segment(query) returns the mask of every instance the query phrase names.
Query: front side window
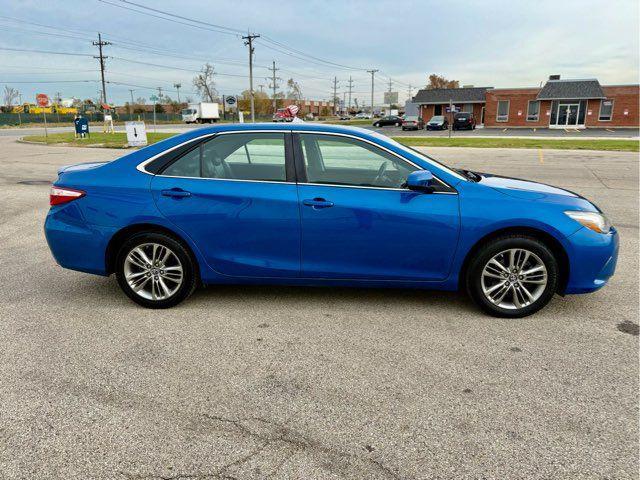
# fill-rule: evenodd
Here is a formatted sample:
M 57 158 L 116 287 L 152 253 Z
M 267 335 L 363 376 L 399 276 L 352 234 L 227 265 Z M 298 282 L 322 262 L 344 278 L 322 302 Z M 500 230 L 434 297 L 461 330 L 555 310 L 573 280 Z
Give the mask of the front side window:
M 205 142 L 178 159 L 163 171 L 162 175 L 173 176 L 242 180 L 273 181 L 286 181 L 284 133 L 236 133 L 219 135 Z
M 610 121 L 612 117 L 613 104 L 613 100 L 602 99 L 600 104 L 599 121 Z
M 529 121 L 538 121 L 539 117 L 539 113 L 540 103 L 539 101 L 529 101 L 528 106 L 527 112 L 527 116 L 526 120 Z
M 308 183 L 387 188 L 401 188 L 409 173 L 418 169 L 414 166 L 387 152 L 365 142 L 347 137 L 311 134 L 300 134 Z
M 502 101 L 498 101 L 497 114 L 496 121 L 500 122 L 504 122 L 508 121 L 509 113 L 509 101 L 507 100 L 500 100 Z

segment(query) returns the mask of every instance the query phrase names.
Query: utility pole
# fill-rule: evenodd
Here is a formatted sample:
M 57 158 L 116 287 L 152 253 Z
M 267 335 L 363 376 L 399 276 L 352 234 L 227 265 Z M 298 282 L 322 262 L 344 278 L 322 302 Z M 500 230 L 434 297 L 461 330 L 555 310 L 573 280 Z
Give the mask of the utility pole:
M 158 98 L 159 98 L 159 102 L 162 102 L 163 95 L 162 94 L 162 87 L 157 87 L 158 93 L 159 91 Z
M 107 104 L 106 90 L 104 73 L 105 65 L 104 60 L 110 57 L 108 57 L 103 55 L 103 46 L 111 45 L 111 42 L 101 40 L 101 35 L 102 34 L 98 33 L 98 42 L 92 42 L 93 46 L 98 46 L 99 50 L 99 56 L 94 56 L 94 58 L 99 59 L 100 65 L 101 74 L 102 92 L 102 96 L 101 98 L 103 103 Z
M 179 106 L 181 102 L 180 101 L 179 89 L 181 88 L 181 83 L 174 83 L 173 85 L 175 89 L 176 87 L 177 93 L 177 98 L 178 104 Z
M 374 99 L 374 77 L 375 73 L 379 71 L 378 69 L 374 69 L 366 71 L 371 74 L 371 116 L 373 119 Z
M 409 85 L 408 88 L 408 93 L 409 99 L 411 102 L 412 96 L 412 89 L 413 89 L 412 85 Z
M 350 112 L 351 106 L 351 98 L 352 94 L 353 82 L 351 75 L 349 78 L 348 87 L 348 110 L 346 111 Z
M 389 91 L 389 115 L 391 115 L 392 105 L 391 101 L 392 83 L 393 83 L 391 77 L 389 80 L 389 85 L 388 83 L 389 88 L 388 93 Z
M 128 112 L 130 116 L 130 120 L 134 119 L 133 118 L 134 110 L 134 98 L 133 94 L 134 90 L 133 89 L 129 89 L 131 100 L 130 106 L 128 110 Z
M 278 86 L 276 82 L 279 77 L 276 77 L 276 71 L 278 70 L 275 65 L 275 61 L 273 61 L 271 70 L 272 72 L 272 79 L 271 77 L 272 82 L 270 86 L 271 89 L 272 87 L 272 101 L 273 113 L 275 114 L 277 110 L 276 95 L 276 91 Z
M 337 115 L 337 111 L 339 100 L 338 102 L 337 91 L 337 84 L 338 82 L 337 77 L 334 77 L 333 87 L 333 91 L 334 115 Z
M 250 97 L 251 119 L 252 123 L 255 123 L 255 103 L 253 85 L 253 55 L 254 53 L 253 40 L 260 37 L 260 35 L 253 34 L 249 34 L 241 38 L 245 41 L 245 45 L 249 47 L 249 63 Z

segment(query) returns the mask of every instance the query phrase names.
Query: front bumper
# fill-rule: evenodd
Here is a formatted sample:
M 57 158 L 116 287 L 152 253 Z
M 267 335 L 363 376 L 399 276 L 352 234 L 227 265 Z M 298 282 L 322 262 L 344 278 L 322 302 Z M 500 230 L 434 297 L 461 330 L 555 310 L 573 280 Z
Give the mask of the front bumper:
M 565 294 L 589 293 L 602 288 L 615 273 L 619 249 L 619 233 L 612 227 L 610 234 L 600 234 L 584 227 L 567 238 L 569 245 L 568 249 L 569 259 L 569 277 Z

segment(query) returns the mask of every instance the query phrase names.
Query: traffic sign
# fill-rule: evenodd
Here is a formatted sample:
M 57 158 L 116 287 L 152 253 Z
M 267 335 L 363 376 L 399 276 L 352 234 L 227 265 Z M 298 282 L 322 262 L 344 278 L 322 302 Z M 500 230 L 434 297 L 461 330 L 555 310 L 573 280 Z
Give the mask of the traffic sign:
M 147 145 L 147 139 L 146 130 L 144 122 L 130 121 L 132 122 L 125 122 L 125 126 L 127 137 L 128 145 L 132 147 L 135 146 L 140 146 Z
M 45 94 L 36 94 L 36 100 L 37 104 L 41 107 L 47 107 L 49 104 L 49 97 Z

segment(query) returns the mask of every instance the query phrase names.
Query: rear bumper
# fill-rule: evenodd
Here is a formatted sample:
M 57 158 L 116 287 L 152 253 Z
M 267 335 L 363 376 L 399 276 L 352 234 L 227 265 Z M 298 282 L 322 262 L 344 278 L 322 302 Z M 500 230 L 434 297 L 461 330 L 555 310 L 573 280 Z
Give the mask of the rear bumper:
M 570 242 L 569 262 L 570 276 L 565 293 L 569 294 L 588 293 L 601 289 L 615 273 L 619 249 L 619 234 L 613 227 L 611 233 L 605 235 L 596 233 L 586 228 L 582 228 L 566 239 Z
M 112 228 L 98 227 L 87 224 L 84 220 L 79 207 L 76 202 L 51 208 L 46 218 L 44 229 L 46 239 L 49 247 L 57 263 L 64 268 L 100 275 L 107 275 L 105 260 L 105 254 L 108 242 L 114 232 Z

